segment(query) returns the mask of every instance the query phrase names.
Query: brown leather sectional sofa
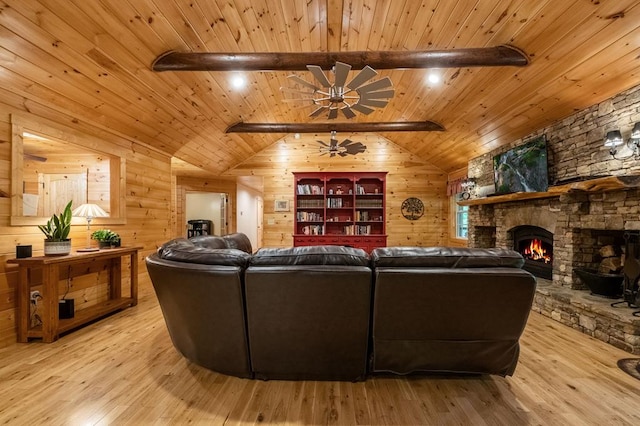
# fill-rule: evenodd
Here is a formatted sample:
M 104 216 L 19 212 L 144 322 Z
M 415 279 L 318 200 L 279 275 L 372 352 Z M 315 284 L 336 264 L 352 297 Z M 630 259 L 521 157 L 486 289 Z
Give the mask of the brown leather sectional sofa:
M 240 377 L 268 379 L 345 380 L 363 380 L 370 374 L 381 372 L 400 374 L 435 372 L 513 375 L 519 355 L 519 338 L 525 326 L 535 291 L 535 277 L 521 269 L 523 258 L 512 250 L 429 247 L 391 247 L 376 249 L 369 255 L 361 249 L 338 246 L 321 246 L 261 249 L 252 255 L 250 242 L 242 233 L 223 237 L 200 237 L 171 240 L 145 260 L 174 346 L 188 359 L 211 370 Z

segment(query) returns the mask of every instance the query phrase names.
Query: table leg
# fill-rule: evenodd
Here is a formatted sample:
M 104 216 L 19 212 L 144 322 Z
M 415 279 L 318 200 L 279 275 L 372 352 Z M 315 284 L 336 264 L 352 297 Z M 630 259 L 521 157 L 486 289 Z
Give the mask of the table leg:
M 137 250 L 130 254 L 130 267 L 131 273 L 130 286 L 131 290 L 132 306 L 137 305 L 138 301 L 138 261 Z
M 43 268 L 43 297 L 42 304 L 43 308 L 42 317 L 42 334 L 43 342 L 48 343 L 55 341 L 58 336 L 58 295 L 59 267 L 55 265 L 48 265 Z
M 17 322 L 18 334 L 17 338 L 18 342 L 25 343 L 28 341 L 28 330 L 30 326 L 30 296 L 29 273 L 29 268 L 25 266 L 20 266 L 19 269 L 17 302 L 18 312 L 18 320 Z

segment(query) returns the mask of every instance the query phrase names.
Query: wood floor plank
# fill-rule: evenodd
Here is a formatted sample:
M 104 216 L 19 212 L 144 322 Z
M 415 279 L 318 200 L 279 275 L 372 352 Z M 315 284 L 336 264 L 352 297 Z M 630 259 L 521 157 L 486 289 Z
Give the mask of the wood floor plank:
M 376 376 L 364 382 L 264 381 L 235 378 L 216 373 L 191 364 L 173 348 L 154 294 L 147 283 L 142 286 L 138 305 L 70 333 L 51 344 L 39 343 L 15 344 L 0 351 L 0 422 L 19 425 L 27 424 L 140 425 L 185 424 L 228 425 L 261 423 L 295 425 L 311 424 L 360 425 L 456 424 L 497 425 L 507 424 L 576 425 L 608 424 L 623 425 L 639 424 L 640 381 L 621 371 L 616 364 L 617 360 L 634 356 L 533 312 L 521 341 L 520 362 L 513 377 L 433 375 L 399 377 L 391 375 Z

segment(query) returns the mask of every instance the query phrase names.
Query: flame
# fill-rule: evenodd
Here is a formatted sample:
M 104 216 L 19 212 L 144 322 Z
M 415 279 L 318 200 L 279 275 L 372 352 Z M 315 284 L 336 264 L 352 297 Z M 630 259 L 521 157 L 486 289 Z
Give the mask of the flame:
M 551 263 L 552 258 L 550 254 L 548 254 L 546 249 L 544 249 L 542 241 L 538 239 L 532 239 L 528 247 L 525 247 L 523 251 L 523 255 L 527 258 L 532 260 L 541 261 L 545 263 Z

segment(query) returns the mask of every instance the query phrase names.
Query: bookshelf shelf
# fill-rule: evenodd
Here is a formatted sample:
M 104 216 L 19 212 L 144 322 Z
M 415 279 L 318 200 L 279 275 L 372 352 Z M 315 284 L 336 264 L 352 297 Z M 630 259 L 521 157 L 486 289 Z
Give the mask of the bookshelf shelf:
M 294 174 L 295 183 L 294 206 L 295 215 L 294 232 L 294 246 L 323 245 L 343 245 L 361 248 L 369 252 L 375 248 L 386 246 L 386 220 L 385 216 L 386 172 L 303 172 Z

